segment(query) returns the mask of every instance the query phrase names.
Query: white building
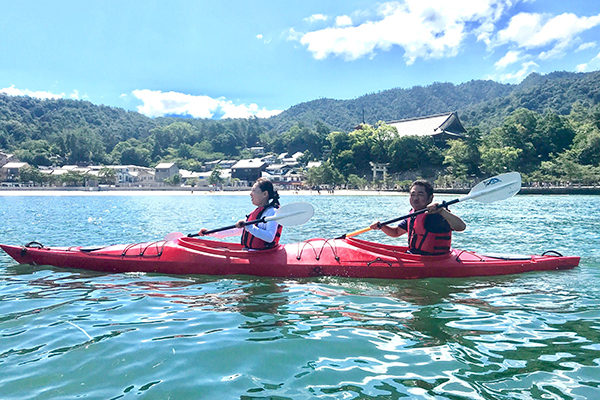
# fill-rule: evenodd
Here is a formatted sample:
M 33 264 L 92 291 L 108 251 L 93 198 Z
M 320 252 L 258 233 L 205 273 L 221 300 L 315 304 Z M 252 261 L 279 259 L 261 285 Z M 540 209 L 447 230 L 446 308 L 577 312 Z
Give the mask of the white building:
M 152 168 L 144 167 L 133 165 L 118 165 L 114 166 L 107 166 L 107 168 L 111 168 L 116 171 L 117 183 L 120 185 L 129 185 L 133 184 L 142 186 L 151 185 L 155 180 L 155 173 Z
M 179 167 L 174 163 L 159 163 L 155 168 L 155 180 L 162 183 L 166 179 L 172 178 L 174 176 L 179 173 Z

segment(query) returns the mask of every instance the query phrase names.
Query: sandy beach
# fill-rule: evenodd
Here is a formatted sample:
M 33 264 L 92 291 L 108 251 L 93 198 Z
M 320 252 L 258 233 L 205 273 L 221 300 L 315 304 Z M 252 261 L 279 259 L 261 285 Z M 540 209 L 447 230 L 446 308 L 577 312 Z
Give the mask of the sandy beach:
M 231 190 L 215 191 L 199 189 L 193 189 L 187 188 L 156 188 L 152 189 L 142 188 L 104 188 L 100 190 L 92 190 L 84 188 L 0 188 L 0 197 L 33 196 L 233 196 L 249 196 L 251 189 L 239 190 Z M 293 195 L 300 196 L 407 196 L 408 192 L 392 190 L 349 190 L 339 189 L 332 193 L 322 189 L 320 193 L 315 190 L 279 190 L 280 197 Z M 591 187 L 522 187 L 518 194 L 525 195 L 600 195 L 600 186 Z M 439 195 L 463 195 L 469 192 L 469 188 L 461 189 L 436 188 L 435 193 Z
M 125 189 L 90 190 L 70 188 L 68 189 L 34 189 L 25 188 L 19 189 L 0 190 L 0 196 L 108 196 L 225 196 L 238 195 L 249 196 L 250 189 L 245 190 L 225 191 L 193 190 L 188 188 L 175 190 L 149 190 L 147 189 L 133 190 L 129 188 Z M 304 195 L 309 196 L 374 196 L 383 195 L 388 196 L 392 195 L 407 196 L 409 193 L 395 191 L 355 190 L 337 190 L 333 193 L 323 190 L 319 193 L 313 190 L 303 190 L 299 191 L 285 190 L 278 190 L 281 197 L 293 195 L 300 196 Z

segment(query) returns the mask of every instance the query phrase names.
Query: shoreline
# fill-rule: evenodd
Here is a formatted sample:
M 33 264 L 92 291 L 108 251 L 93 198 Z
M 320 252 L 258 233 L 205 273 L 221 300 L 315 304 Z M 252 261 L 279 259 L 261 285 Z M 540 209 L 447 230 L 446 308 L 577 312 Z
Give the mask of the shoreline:
M 84 188 L 75 189 L 75 188 L 64 189 L 50 188 L 43 190 L 38 190 L 41 188 L 21 188 L 16 190 L 12 188 L 9 190 L 0 189 L 0 197 L 37 196 L 191 196 L 250 196 L 250 188 L 242 190 L 227 190 L 221 191 L 197 190 L 192 190 L 188 188 L 184 190 L 174 188 L 162 189 L 146 189 L 142 188 L 136 189 L 129 188 L 104 190 L 87 190 Z M 292 195 L 301 196 L 374 196 L 380 195 L 407 196 L 408 192 L 393 191 L 361 190 L 336 190 L 333 194 L 323 190 L 319 193 L 315 190 L 303 190 L 299 191 L 289 190 L 277 190 L 281 196 L 288 196 Z
M 54 187 L 42 188 L 0 188 L 0 197 L 27 196 L 165 196 L 214 195 L 218 196 L 229 195 L 249 195 L 251 189 L 213 191 L 204 189 L 186 187 L 180 188 L 145 188 L 141 187 L 135 188 L 131 187 L 115 188 L 89 188 L 81 187 L 59 188 Z M 279 190 L 280 195 L 319 196 L 407 196 L 409 192 L 394 190 L 355 190 L 339 189 L 331 193 L 324 189 L 319 193 L 315 190 Z M 600 187 L 523 187 L 517 195 L 600 195 Z M 461 195 L 469 193 L 470 188 L 436 188 L 434 193 L 448 195 Z

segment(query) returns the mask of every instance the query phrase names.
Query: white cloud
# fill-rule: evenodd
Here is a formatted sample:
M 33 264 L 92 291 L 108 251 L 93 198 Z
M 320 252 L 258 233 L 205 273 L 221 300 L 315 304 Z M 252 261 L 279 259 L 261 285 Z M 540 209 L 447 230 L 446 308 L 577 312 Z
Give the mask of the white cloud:
M 321 21 L 327 21 L 328 19 L 329 18 L 325 15 L 321 14 L 314 14 L 304 20 L 308 21 L 309 23 L 313 23 Z
M 509 51 L 504 57 L 494 64 L 498 69 L 501 69 L 505 68 L 509 65 L 513 64 L 517 62 L 521 59 L 521 52 L 519 51 Z
M 283 112 L 283 110 L 267 110 L 263 107 L 264 108 L 260 110 L 259 111 L 257 106 L 257 110 L 253 115 L 259 118 L 268 118 L 279 114 Z
M 144 89 L 145 90 L 135 90 L 132 92 L 134 96 L 142 101 L 144 105 L 138 106 L 138 111 L 143 114 L 150 117 L 157 117 L 171 114 L 180 115 L 189 115 L 196 118 L 211 118 L 218 106 L 218 101 L 206 96 L 195 96 L 174 92 L 168 92 L 156 91 Z
M 294 29 L 292 28 L 291 27 L 287 33 L 287 40 L 290 41 L 300 41 L 303 35 L 301 32 L 298 32 Z
M 579 17 L 571 13 L 566 13 L 556 16 L 533 13 L 521 13 L 512 17 L 507 27 L 498 32 L 494 46 L 510 43 L 526 50 L 550 48 L 549 50 L 540 51 L 539 58 L 544 59 L 563 56 L 568 48 L 572 46 L 582 32 L 600 25 L 600 15 L 588 17 Z
M 496 45 L 501 44 L 505 44 L 509 42 L 515 42 L 520 47 L 527 47 L 526 44 L 540 29 L 542 25 L 542 14 L 535 14 L 521 13 L 512 17 L 507 27 L 499 32 L 498 31 Z
M 340 16 L 336 17 L 335 24 L 335 25 L 339 27 L 350 26 L 352 25 L 352 18 L 346 15 L 342 15 L 344 16 Z
M 580 45 L 575 51 L 578 52 L 584 51 L 588 49 L 591 49 L 596 47 L 596 42 L 588 42 Z
M 265 44 L 267 44 L 271 42 L 271 39 L 268 39 L 264 37 L 265 36 L 261 34 L 257 34 L 256 37 L 258 40 L 262 40 Z
M 57 94 L 45 91 L 32 91 L 28 89 L 21 89 L 15 88 L 15 85 L 10 85 L 12 86 L 6 88 L 0 89 L 0 93 L 3 93 L 12 96 L 27 96 L 44 100 L 49 99 L 61 99 L 66 97 L 65 92 Z M 76 100 L 80 100 L 79 90 L 75 90 L 67 97 Z M 85 95 L 81 97 L 87 100 L 88 96 Z
M 577 66 L 576 71 L 579 72 L 587 72 L 591 71 L 598 70 L 600 69 L 600 52 L 599 54 L 587 63 L 581 64 Z
M 243 104 L 236 105 L 231 101 L 226 100 L 222 98 L 214 99 L 208 96 L 197 96 L 175 92 L 165 92 L 145 89 L 143 90 L 136 90 L 132 92 L 135 97 L 142 101 L 142 105 L 138 107 L 138 111 L 143 114 L 150 117 L 159 117 L 169 115 L 179 115 L 183 116 L 188 115 L 195 118 L 211 118 L 221 116 L 221 118 L 247 118 L 254 116 L 265 118 L 281 113 L 283 110 L 271 110 L 261 109 L 254 103 L 249 105 Z
M 539 66 L 538 64 L 532 61 L 528 61 L 521 65 L 521 69 L 516 72 L 503 74 L 494 77 L 490 77 L 491 79 L 498 80 L 501 82 L 510 83 L 519 83 L 525 78 Z
M 342 57 L 348 61 L 367 56 L 372 57 L 379 51 L 388 51 L 396 46 L 404 49 L 404 56 L 407 64 L 413 64 L 417 58 L 436 58 L 451 57 L 457 55 L 461 45 L 469 34 L 473 33 L 481 40 L 489 40 L 493 25 L 512 4 L 512 0 L 457 0 L 450 2 L 443 0 L 407 0 L 403 3 L 395 2 L 381 3 L 376 12 L 376 17 L 365 21 L 356 26 L 334 26 L 304 33 L 299 40 L 313 55 L 314 59 L 324 59 L 331 55 Z
M 64 98 L 65 94 L 66 93 L 56 94 L 50 92 L 40 91 L 32 91 L 28 89 L 21 90 L 14 87 L 16 86 L 12 85 L 6 88 L 0 89 L 0 93 L 3 93 L 12 96 L 27 96 L 36 98 L 41 99 L 57 99 Z
M 318 61 L 334 56 L 350 61 L 365 57 L 372 58 L 379 52 L 386 52 L 396 48 L 401 48 L 407 65 L 411 65 L 418 59 L 438 59 L 456 56 L 465 44 L 467 38 L 471 37 L 485 44 L 490 51 L 504 45 L 506 53 L 495 65 L 498 70 L 532 59 L 538 61 L 564 57 L 568 51 L 583 51 L 597 47 L 595 42 L 582 43 L 580 35 L 589 30 L 600 26 L 600 15 L 580 16 L 570 13 L 555 15 L 540 13 L 517 13 L 499 30 L 498 24 L 510 15 L 509 10 L 519 3 L 533 0 L 443 0 L 405 0 L 385 2 L 370 10 L 358 10 L 350 14 L 329 18 L 317 13 L 306 20 L 313 21 L 328 21 L 329 27 L 300 32 L 290 28 L 288 40 L 299 41 Z M 507 80 L 517 79 L 522 73 L 522 67 L 519 71 L 504 75 Z

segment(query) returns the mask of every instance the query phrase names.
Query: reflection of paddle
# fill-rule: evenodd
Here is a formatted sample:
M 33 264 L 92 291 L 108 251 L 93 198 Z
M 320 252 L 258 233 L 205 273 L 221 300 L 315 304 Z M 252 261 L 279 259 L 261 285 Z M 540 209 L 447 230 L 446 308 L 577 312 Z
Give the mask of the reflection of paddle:
M 294 226 L 306 223 L 314 215 L 314 209 L 312 205 L 308 203 L 289 203 L 278 208 L 275 215 L 261 218 L 257 220 L 248 221 L 244 222 L 244 226 L 272 221 L 276 221 L 283 226 Z M 210 230 L 204 232 L 205 235 L 235 228 L 236 224 L 224 227 Z M 176 235 L 178 233 L 173 233 L 166 236 L 164 240 L 172 240 L 180 236 L 175 236 L 168 238 L 172 235 Z M 199 233 L 186 235 L 189 237 L 199 236 Z
M 513 196 L 520 191 L 521 185 L 521 175 L 517 172 L 513 172 L 495 176 L 487 179 L 481 182 L 471 189 L 468 195 L 448 202 L 443 202 L 437 207 L 447 207 L 453 204 L 472 199 L 484 203 L 491 203 L 497 201 L 506 199 Z M 381 226 L 390 224 L 402 220 L 407 219 L 425 213 L 428 209 L 422 209 L 406 215 L 387 221 L 380 223 Z M 370 231 L 372 228 L 366 228 L 342 235 L 340 238 L 352 237 Z

